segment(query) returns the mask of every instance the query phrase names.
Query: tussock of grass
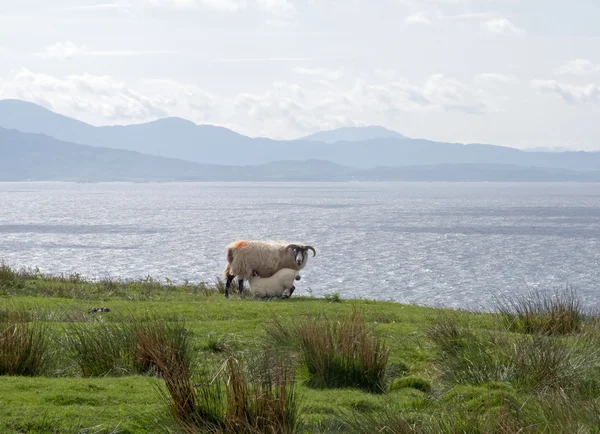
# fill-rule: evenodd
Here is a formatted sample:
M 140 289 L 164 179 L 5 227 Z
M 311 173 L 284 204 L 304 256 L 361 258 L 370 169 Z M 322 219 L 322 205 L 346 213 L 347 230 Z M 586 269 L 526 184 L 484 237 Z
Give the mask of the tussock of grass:
M 128 375 L 133 373 L 133 362 L 132 358 L 134 345 L 134 338 L 131 327 L 125 322 L 108 322 L 95 321 L 91 323 L 73 323 L 67 328 L 66 341 L 67 345 L 71 351 L 76 365 L 81 375 L 87 377 Z
M 210 333 L 205 348 L 210 351 L 214 353 L 230 353 L 233 348 L 233 339 L 231 335 L 227 335 L 219 336 L 213 333 Z
M 551 294 L 537 290 L 531 290 L 527 295 L 501 299 L 497 299 L 497 309 L 503 318 L 508 330 L 530 334 L 537 333 L 552 335 L 563 335 L 579 331 L 586 316 L 582 305 L 572 288 L 566 286 L 565 290 Z
M 233 433 L 293 433 L 297 431 L 300 422 L 299 411 L 300 402 L 295 389 L 294 380 L 290 371 L 281 358 L 273 358 L 269 357 L 266 359 L 274 362 L 274 366 L 263 366 L 259 375 L 245 372 L 242 366 L 231 357 L 227 362 L 227 385 L 226 389 L 227 403 L 227 410 L 226 421 L 227 431 Z
M 135 370 L 139 373 L 148 373 L 157 369 L 160 375 L 160 367 L 168 363 L 180 366 L 187 372 L 191 370 L 194 359 L 192 352 L 191 334 L 184 321 L 161 321 L 154 319 L 149 321 L 135 322 L 131 325 L 134 335 L 133 364 Z
M 30 313 L 24 310 L 10 311 L 3 308 L 0 312 L 0 375 L 13 375 L 32 376 L 41 375 L 47 372 L 52 362 L 52 356 L 48 329 L 44 324 L 38 321 L 32 321 Z
M 431 392 L 432 388 L 431 383 L 427 380 L 419 377 L 409 376 L 400 378 L 394 381 L 390 388 L 392 390 L 399 390 L 405 388 L 412 388 L 427 393 Z
M 322 388 L 356 387 L 373 393 L 386 393 L 386 371 L 389 358 L 389 350 L 384 343 L 382 338 L 369 327 L 365 321 L 363 313 L 357 309 L 353 309 L 352 313 L 336 322 L 325 318 L 309 318 L 297 325 L 300 347 L 304 362 L 310 376 L 308 383 L 311 387 Z
M 263 365 L 252 368 L 231 357 L 225 361 L 219 373 L 213 378 L 205 375 L 202 382 L 192 386 L 190 375 L 181 364 L 171 361 L 160 365 L 160 370 L 167 386 L 169 409 L 184 431 L 191 433 L 201 432 L 258 434 L 262 433 L 289 434 L 297 432 L 300 422 L 300 401 L 296 391 L 293 375 L 283 359 L 264 355 Z

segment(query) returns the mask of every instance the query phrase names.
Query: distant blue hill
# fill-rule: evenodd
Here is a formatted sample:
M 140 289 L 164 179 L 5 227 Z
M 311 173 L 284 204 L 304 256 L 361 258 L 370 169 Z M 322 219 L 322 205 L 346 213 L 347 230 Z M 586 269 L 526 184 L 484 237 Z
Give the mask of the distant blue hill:
M 404 139 L 406 137 L 397 132 L 389 130 L 380 126 L 368 126 L 364 127 L 344 127 L 332 130 L 318 132 L 299 139 L 308 141 L 328 143 L 359 141 L 386 138 Z
M 391 137 L 378 137 L 364 138 L 383 131 L 380 127 L 337 130 L 315 134 L 301 140 L 279 141 L 263 138 L 250 138 L 225 128 L 208 125 L 198 125 L 180 118 L 168 118 L 146 123 L 133 125 L 96 127 L 53 112 L 35 104 L 18 100 L 0 100 L 0 127 L 32 133 L 42 133 L 62 141 L 100 147 L 134 151 L 150 155 L 166 157 L 206 164 L 235 166 L 258 165 L 281 160 L 325 160 L 340 165 L 365 169 L 381 166 L 401 167 L 406 166 L 428 166 L 450 164 L 493 164 L 575 170 L 598 170 L 600 166 L 600 152 L 525 152 L 514 148 L 481 144 L 469 144 L 447 143 L 402 137 L 399 133 L 390 132 Z M 347 139 L 333 143 L 315 141 L 315 137 L 322 140 Z
M 276 161 L 257 165 L 211 165 L 149 155 L 131 151 L 69 143 L 41 134 L 28 133 L 0 128 L 0 181 L 139 181 L 331 181 L 511 181 L 534 182 L 569 181 L 586 182 L 600 182 L 600 171 L 574 171 L 561 169 L 529 168 L 512 165 L 490 164 L 453 164 L 425 166 L 387 167 L 378 167 L 370 169 L 357 169 L 318 159 Z

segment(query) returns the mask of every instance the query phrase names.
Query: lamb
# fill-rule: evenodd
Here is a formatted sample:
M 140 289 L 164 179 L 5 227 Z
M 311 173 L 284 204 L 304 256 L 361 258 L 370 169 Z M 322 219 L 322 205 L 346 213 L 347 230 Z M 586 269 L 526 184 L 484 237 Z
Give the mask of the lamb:
M 260 278 L 269 278 L 281 269 L 286 268 L 297 270 L 304 268 L 308 259 L 307 251 L 311 250 L 314 258 L 316 251 L 312 246 L 296 243 L 291 243 L 271 241 L 239 240 L 226 245 L 227 263 L 222 276 L 226 282 L 225 289 L 225 297 L 229 298 L 229 288 L 234 277 L 238 277 L 239 293 L 243 294 L 243 282 L 250 279 L 255 271 Z
M 283 268 L 270 277 L 266 278 L 261 278 L 255 271 L 250 279 L 249 278 L 250 287 L 255 297 L 259 298 L 280 297 L 289 298 L 295 290 L 294 280 L 300 280 L 301 278 L 297 270 L 289 268 Z

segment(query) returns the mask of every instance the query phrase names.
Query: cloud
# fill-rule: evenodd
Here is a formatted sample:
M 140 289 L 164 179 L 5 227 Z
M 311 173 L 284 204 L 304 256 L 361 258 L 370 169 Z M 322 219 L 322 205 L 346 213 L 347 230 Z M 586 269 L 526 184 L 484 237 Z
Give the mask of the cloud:
M 557 73 L 561 75 L 581 75 L 579 76 L 590 75 L 600 73 L 600 64 L 595 64 L 591 61 L 587 59 L 581 59 L 579 58 L 568 62 L 559 68 L 558 67 Z
M 60 60 L 69 59 L 81 52 L 81 49 L 73 43 L 69 41 L 64 42 L 60 42 L 50 46 L 45 47 L 44 51 L 40 53 L 36 53 L 36 55 L 49 59 L 58 59 Z
M 420 24 L 431 25 L 431 22 L 427 16 L 425 12 L 421 11 L 416 13 L 415 13 L 408 16 L 404 18 L 403 23 L 411 25 L 412 24 Z
M 308 61 L 312 60 L 311 58 L 299 57 L 266 57 L 262 58 L 221 58 L 212 60 L 211 62 L 216 63 L 258 63 L 277 62 L 300 61 Z
M 143 122 L 166 116 L 178 116 L 197 122 L 226 126 L 245 134 L 281 138 L 303 135 L 317 130 L 364 124 L 365 120 L 380 116 L 403 118 L 407 112 L 456 112 L 467 115 L 487 113 L 488 106 L 481 96 L 456 79 L 440 74 L 431 75 L 424 83 L 414 83 L 387 72 L 383 74 L 391 79 L 372 73 L 351 81 L 349 74 L 323 68 L 298 68 L 296 73 L 316 78 L 300 85 L 292 82 L 276 82 L 263 92 L 242 92 L 231 96 L 215 95 L 199 87 L 168 79 L 143 79 L 127 83 L 111 76 L 84 74 L 73 74 L 61 77 L 38 73 L 22 67 L 9 79 L 0 81 L 0 98 L 16 98 L 35 102 L 61 113 L 95 124 Z
M 569 84 L 561 83 L 555 80 L 533 80 L 532 83 L 533 87 L 541 94 L 548 95 L 558 95 L 566 102 L 571 104 L 600 103 L 600 86 L 593 84 L 578 86 Z
M 292 3 L 288 0 L 255 0 L 259 8 L 275 16 L 282 17 L 290 17 L 296 15 L 296 9 Z
M 475 76 L 475 82 L 479 84 L 491 83 L 512 84 L 517 84 L 521 81 L 516 77 L 512 75 L 506 75 L 498 73 L 485 73 Z
M 62 78 L 35 72 L 22 67 L 8 80 L 0 80 L 0 98 L 15 98 L 35 102 L 58 112 L 94 123 L 127 123 L 150 120 L 176 113 L 195 119 L 207 118 L 214 110 L 214 97 L 192 86 L 178 86 L 175 82 L 165 81 L 143 81 L 136 86 L 132 86 L 110 76 L 97 76 L 88 74 L 76 75 L 68 75 Z
M 299 74 L 320 77 L 324 78 L 328 80 L 337 80 L 342 77 L 343 73 L 341 70 L 332 70 L 324 68 L 294 68 L 294 72 Z
M 524 30 L 515 26 L 512 22 L 505 18 L 496 18 L 484 22 L 483 25 L 484 28 L 491 33 L 499 34 L 506 33 L 513 33 L 517 34 L 524 33 Z
M 197 7 L 196 0 L 143 0 L 143 2 L 151 6 L 162 6 L 173 7 L 188 8 L 192 8 Z
M 46 47 L 42 52 L 34 53 L 34 55 L 47 59 L 67 60 L 79 56 L 141 56 L 148 55 L 171 54 L 177 54 L 177 51 L 162 50 L 90 50 L 83 46 L 78 46 L 69 40 L 65 42 L 60 42 Z
M 279 137 L 288 136 L 293 133 L 299 135 L 321 129 L 327 129 L 359 124 L 362 120 L 383 115 L 389 119 L 395 117 L 402 118 L 405 113 L 434 111 L 443 112 L 457 112 L 467 115 L 480 115 L 488 112 L 488 106 L 477 93 L 472 91 L 459 81 L 440 74 L 435 74 L 428 78 L 422 86 L 399 78 L 381 83 L 373 82 L 364 77 L 360 78 L 349 84 L 343 80 L 316 86 L 312 85 L 302 86 L 292 83 L 284 82 L 278 83 L 264 93 L 242 93 L 234 99 L 232 119 L 243 128 L 259 128 L 258 134 Z M 318 69 L 304 71 L 316 76 L 324 71 Z
M 224 12 L 237 12 L 246 8 L 247 5 L 245 1 L 241 0 L 198 0 L 200 5 L 209 8 Z
M 486 112 L 486 104 L 480 101 L 479 97 L 458 80 L 444 76 L 443 74 L 435 74 L 428 79 L 424 87 L 424 95 L 429 99 L 435 102 L 436 105 L 448 111 L 459 111 L 468 114 L 482 114 Z
M 235 13 L 243 10 L 252 9 L 260 10 L 274 16 L 281 18 L 290 18 L 296 14 L 296 8 L 290 0 L 113 0 L 115 1 L 93 5 L 85 5 L 70 7 L 66 9 L 93 10 L 116 10 L 129 12 L 135 9 L 140 9 L 153 7 L 158 8 L 190 9 L 205 8 L 228 13 Z

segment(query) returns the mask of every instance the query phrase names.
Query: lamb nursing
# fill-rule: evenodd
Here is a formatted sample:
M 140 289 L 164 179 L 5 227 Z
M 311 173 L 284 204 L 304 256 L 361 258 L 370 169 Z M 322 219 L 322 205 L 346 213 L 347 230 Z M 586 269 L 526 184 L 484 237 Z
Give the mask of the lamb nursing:
M 255 298 L 267 298 L 278 297 L 289 298 L 295 290 L 294 281 L 296 280 L 300 280 L 301 278 L 296 269 L 285 268 L 280 270 L 272 276 L 267 278 L 262 278 L 256 272 L 249 280 L 250 288 Z

